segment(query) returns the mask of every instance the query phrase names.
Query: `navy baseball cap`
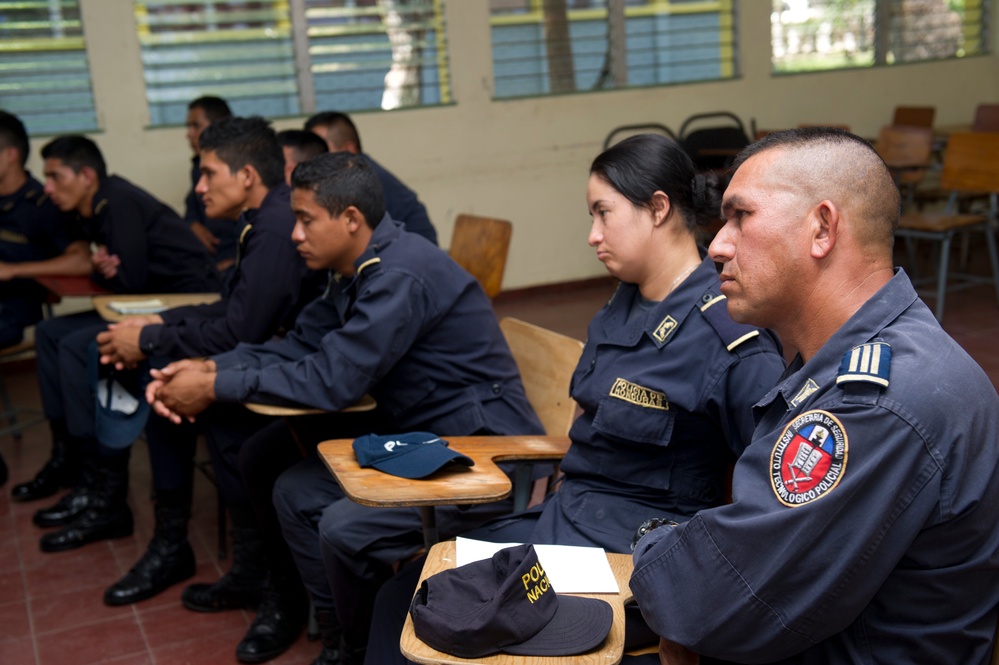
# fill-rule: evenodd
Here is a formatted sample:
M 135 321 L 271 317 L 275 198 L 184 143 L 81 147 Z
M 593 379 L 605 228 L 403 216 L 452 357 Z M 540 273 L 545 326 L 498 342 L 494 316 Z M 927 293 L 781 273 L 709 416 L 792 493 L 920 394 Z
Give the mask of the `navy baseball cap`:
M 475 462 L 470 458 L 447 447 L 448 443 L 437 435 L 427 432 L 411 432 L 394 435 L 380 435 L 370 434 L 355 439 L 352 446 L 360 467 L 372 467 L 381 471 L 404 478 L 417 479 L 428 476 L 450 464 L 473 466 Z
M 111 365 L 101 365 L 96 341 L 91 341 L 88 350 L 88 370 L 90 382 L 94 392 L 95 410 L 95 436 L 100 443 L 111 448 L 126 448 L 134 443 L 146 425 L 151 409 L 145 397 L 145 388 L 149 381 L 149 361 L 144 361 L 134 370 L 116 371 Z
M 609 633 L 613 618 L 612 607 L 603 600 L 562 595 L 557 595 L 539 561 L 533 545 L 525 544 L 498 550 L 493 557 L 441 572 L 428 578 L 417 591 L 410 608 L 415 634 L 428 645 L 439 651 L 463 658 L 478 658 L 501 652 L 526 656 L 567 656 L 587 652 L 599 646 Z

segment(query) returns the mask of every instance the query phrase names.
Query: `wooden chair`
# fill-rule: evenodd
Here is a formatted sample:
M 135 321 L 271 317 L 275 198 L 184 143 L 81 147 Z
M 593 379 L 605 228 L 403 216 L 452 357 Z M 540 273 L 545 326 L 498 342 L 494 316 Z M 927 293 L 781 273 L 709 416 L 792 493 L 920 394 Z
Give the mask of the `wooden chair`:
M 977 106 L 972 127 L 972 131 L 977 132 L 999 132 L 999 104 L 981 104 Z
M 489 298 L 493 298 L 500 293 L 512 232 L 512 225 L 509 221 L 466 214 L 459 214 L 456 219 L 449 251 L 450 257 L 478 280 Z
M 935 107 L 909 106 L 896 106 L 894 110 L 892 122 L 892 126 L 908 126 L 915 127 L 932 128 L 935 115 Z
M 571 378 L 582 352 L 583 344 L 578 340 L 512 317 L 506 317 L 500 321 L 500 327 L 517 363 L 528 399 L 549 436 L 566 436 L 576 415 L 577 405 L 568 393 Z M 531 489 L 530 477 L 532 469 L 532 464 L 522 464 L 517 466 L 514 483 L 514 498 L 515 510 L 521 510 L 527 507 Z
M 933 133 L 931 128 L 910 126 L 888 126 L 882 128 L 874 147 L 892 172 L 895 181 L 903 195 L 903 200 L 907 206 L 913 202 L 915 188 L 924 178 L 931 159 L 933 146 Z
M 940 255 L 937 269 L 935 294 L 936 300 L 935 313 L 938 320 L 942 320 L 946 291 L 981 283 L 993 283 L 999 300 L 999 262 L 992 225 L 996 217 L 996 197 L 999 192 L 999 133 L 959 133 L 951 135 L 944 157 L 940 185 L 951 193 L 946 207 L 941 213 L 911 213 L 902 216 L 896 235 L 907 239 L 927 239 L 940 243 Z M 952 239 L 956 233 L 978 231 L 984 233 L 992 270 L 992 278 L 947 272 Z M 959 192 L 990 192 L 991 205 L 988 214 L 963 214 L 957 208 Z M 960 283 L 948 286 L 948 278 L 960 279 Z M 910 262 L 915 264 L 910 252 Z

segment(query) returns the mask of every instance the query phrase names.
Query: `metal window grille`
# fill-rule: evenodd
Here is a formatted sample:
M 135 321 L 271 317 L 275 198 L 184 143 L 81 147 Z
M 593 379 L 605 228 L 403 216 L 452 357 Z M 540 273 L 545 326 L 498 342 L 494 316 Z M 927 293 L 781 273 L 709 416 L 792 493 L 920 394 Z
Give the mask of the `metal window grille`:
M 312 109 L 350 111 L 366 109 L 390 109 L 449 103 L 451 99 L 449 79 L 449 66 L 442 0 L 304 0 L 304 7 L 310 79 L 302 87 L 311 86 L 312 99 L 303 98 L 306 107 L 312 105 Z
M 494 85 L 494 97 L 500 98 L 726 79 L 737 77 L 735 2 L 728 0 L 490 0 Z
M 773 72 L 789 73 L 948 59 L 987 53 L 990 0 L 774 0 L 771 18 Z
M 235 113 L 242 115 L 284 116 L 300 114 L 292 34 L 288 0 L 261 1 L 169 0 L 135 0 L 134 9 L 141 50 L 151 125 L 184 124 L 188 102 L 202 95 L 217 95 L 227 100 Z
M 98 128 L 78 0 L 0 0 L 0 107 L 19 116 L 31 134 L 47 134 L 93 130 Z

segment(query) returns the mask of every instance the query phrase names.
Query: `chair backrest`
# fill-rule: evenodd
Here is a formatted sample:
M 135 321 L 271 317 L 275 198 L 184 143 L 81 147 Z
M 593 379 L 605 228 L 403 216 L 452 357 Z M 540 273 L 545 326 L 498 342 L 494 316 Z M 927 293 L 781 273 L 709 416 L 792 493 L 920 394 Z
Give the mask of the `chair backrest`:
M 660 123 L 642 123 L 644 124 L 625 125 L 614 128 L 606 137 L 603 143 L 603 149 L 605 150 L 618 141 L 633 135 L 644 133 L 657 133 L 665 136 L 675 141 L 677 137 L 670 128 Z
M 943 158 L 943 168 L 940 180 L 941 187 L 948 190 L 963 192 L 976 192 L 999 193 L 999 133 L 977 132 L 951 133 Z
M 935 107 L 909 106 L 896 106 L 893 115 L 892 125 L 897 126 L 906 126 L 932 128 L 935 115 Z
M 932 154 L 933 140 L 932 128 L 907 126 L 886 126 L 881 129 L 874 148 L 892 171 L 897 183 L 901 185 L 918 183 L 925 176 L 925 169 L 919 168 L 928 166 Z
M 500 326 L 518 366 L 528 399 L 535 410 L 548 435 L 563 436 L 567 434 L 575 417 L 577 404 L 569 395 L 570 380 L 582 353 L 583 343 L 575 339 L 515 318 L 505 317 L 500 322 Z
M 732 162 L 737 153 L 747 146 L 751 141 L 740 118 L 731 112 L 721 111 L 715 112 L 696 114 L 687 118 L 681 126 L 679 134 L 679 143 L 691 158 L 699 170 L 719 170 L 727 168 Z
M 999 132 L 999 104 L 981 104 L 977 106 L 972 127 L 972 131 L 979 132 Z
M 512 225 L 509 221 L 466 214 L 459 214 L 456 219 L 449 250 L 450 256 L 460 265 L 477 279 L 489 297 L 493 298 L 500 293 L 512 232 Z

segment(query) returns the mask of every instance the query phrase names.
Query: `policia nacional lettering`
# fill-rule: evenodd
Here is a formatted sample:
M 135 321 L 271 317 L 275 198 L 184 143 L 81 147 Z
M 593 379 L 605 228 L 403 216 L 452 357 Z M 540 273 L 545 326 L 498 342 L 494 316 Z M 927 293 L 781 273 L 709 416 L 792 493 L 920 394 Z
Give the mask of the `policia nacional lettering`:
M 527 598 L 532 604 L 551 588 L 546 574 L 539 562 L 532 566 L 528 572 L 522 575 L 522 580 L 524 587 L 527 592 Z
M 669 410 L 669 404 L 664 393 L 652 390 L 629 382 L 621 378 L 617 378 L 614 383 L 609 393 L 610 396 L 642 407 L 663 410 Z

